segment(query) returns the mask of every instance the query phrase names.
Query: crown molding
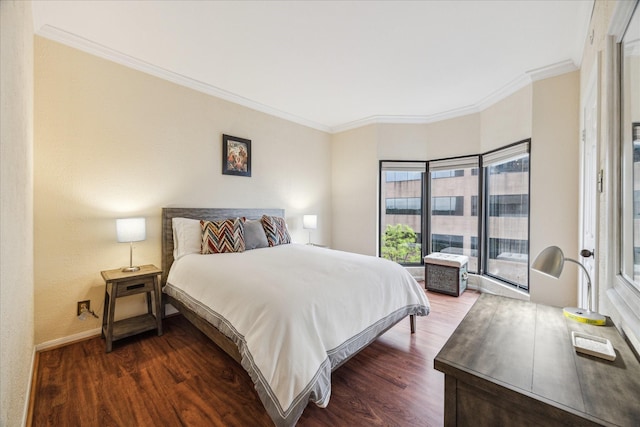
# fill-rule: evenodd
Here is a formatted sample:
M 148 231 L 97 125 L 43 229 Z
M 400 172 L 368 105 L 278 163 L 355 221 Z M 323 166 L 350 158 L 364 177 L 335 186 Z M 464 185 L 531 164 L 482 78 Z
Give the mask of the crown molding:
M 527 70 L 527 74 L 532 82 L 557 76 L 571 72 L 576 71 L 579 69 L 572 60 L 566 60 L 543 67 L 528 71 Z
M 37 35 L 119 64 L 197 91 L 267 114 L 318 130 L 331 133 L 330 127 L 268 106 L 233 93 L 160 67 L 138 59 L 53 26 L 45 25 L 36 32 Z
M 558 63 L 528 71 L 523 75 L 513 80 L 504 86 L 484 98 L 475 104 L 464 107 L 430 115 L 418 116 L 372 116 L 337 126 L 331 128 L 331 133 L 338 133 L 373 124 L 426 124 L 459 117 L 480 112 L 511 95 L 530 84 L 536 81 L 553 77 L 578 70 L 572 60 L 567 60 Z
M 571 60 L 561 62 L 529 71 L 484 98 L 475 104 L 430 115 L 376 115 L 331 127 L 279 110 L 230 92 L 138 59 L 50 25 L 45 25 L 36 32 L 37 35 L 119 64 L 197 91 L 273 116 L 327 133 L 333 134 L 373 124 L 426 124 L 459 117 L 480 112 L 535 81 L 552 77 L 574 71 L 578 69 Z
M 331 133 L 338 133 L 373 124 L 427 124 L 476 113 L 481 111 L 474 106 L 469 106 L 430 115 L 379 115 L 371 116 L 336 126 L 331 128 Z

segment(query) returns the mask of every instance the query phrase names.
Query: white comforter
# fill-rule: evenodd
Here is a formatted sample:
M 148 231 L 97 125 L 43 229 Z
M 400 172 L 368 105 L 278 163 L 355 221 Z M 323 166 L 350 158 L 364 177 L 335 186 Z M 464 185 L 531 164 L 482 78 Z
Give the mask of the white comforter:
M 298 244 L 290 244 L 238 253 L 208 255 L 190 254 L 174 262 L 169 273 L 165 292 L 181 300 L 235 341 L 239 348 L 243 367 L 248 371 L 267 410 L 276 425 L 294 425 L 310 399 L 321 407 L 327 406 L 330 396 L 330 373 L 333 368 L 408 314 L 426 315 L 429 311 L 429 304 L 424 292 L 407 271 L 397 264 L 383 259 Z

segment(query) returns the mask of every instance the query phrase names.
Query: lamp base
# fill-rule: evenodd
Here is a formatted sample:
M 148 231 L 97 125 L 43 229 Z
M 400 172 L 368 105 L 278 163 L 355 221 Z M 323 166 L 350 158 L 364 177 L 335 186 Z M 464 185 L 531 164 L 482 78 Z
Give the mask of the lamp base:
M 135 272 L 140 270 L 140 267 L 138 266 L 132 266 L 128 267 L 123 267 L 121 271 L 124 272 Z
M 606 324 L 606 318 L 598 313 L 584 309 L 575 307 L 564 307 L 563 310 L 564 316 L 571 319 L 579 322 L 588 324 L 601 326 Z

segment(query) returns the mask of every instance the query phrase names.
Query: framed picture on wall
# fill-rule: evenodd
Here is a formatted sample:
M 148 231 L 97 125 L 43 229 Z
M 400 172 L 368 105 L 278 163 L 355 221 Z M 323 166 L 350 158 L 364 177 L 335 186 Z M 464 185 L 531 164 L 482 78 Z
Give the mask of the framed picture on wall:
M 241 138 L 223 134 L 222 149 L 222 174 L 251 177 L 251 140 Z

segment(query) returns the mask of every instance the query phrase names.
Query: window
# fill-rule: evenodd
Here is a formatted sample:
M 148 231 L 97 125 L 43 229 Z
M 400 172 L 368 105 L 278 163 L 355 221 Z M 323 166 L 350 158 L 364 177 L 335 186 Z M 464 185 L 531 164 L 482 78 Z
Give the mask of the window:
M 457 170 L 440 170 L 432 172 L 431 177 L 433 179 L 446 178 L 463 176 L 464 174 L 464 170 L 460 169 L 455 169 Z
M 479 161 L 479 156 L 465 157 L 433 161 L 429 163 L 429 183 L 430 205 L 428 221 L 431 242 L 430 246 L 430 252 L 446 252 L 469 256 L 468 272 L 478 272 L 477 249 L 473 247 L 473 238 L 478 235 L 478 212 L 477 207 L 479 178 L 477 173 Z M 443 180 L 444 175 L 449 178 Z
M 423 191 L 424 187 L 423 178 L 426 168 L 426 162 L 380 161 L 380 209 L 379 252 L 381 257 L 406 265 L 419 265 L 422 261 L 422 253 Z
M 472 197 L 471 195 L 471 215 L 473 216 L 477 216 L 478 212 L 478 197 L 477 195 L 473 195 Z
M 456 254 L 463 255 L 463 236 L 459 235 L 447 235 L 433 234 L 431 239 L 432 243 L 432 248 L 431 252 L 439 252 Z
M 485 273 L 528 291 L 529 204 L 529 140 L 500 150 L 488 153 L 482 156 L 484 172 L 484 196 L 488 204 L 488 217 L 485 225 L 486 251 L 487 255 L 484 259 L 484 269 Z
M 398 161 L 380 161 L 380 256 L 407 265 L 423 264 L 423 257 L 429 253 L 440 252 L 465 255 L 469 258 L 468 271 L 489 276 L 528 292 L 529 212 L 529 139 L 486 154 L 424 162 Z
M 490 259 L 498 259 L 516 261 L 527 261 L 528 245 L 528 241 L 524 240 L 489 238 L 489 249 L 488 254 Z
M 620 85 L 622 106 L 621 113 L 621 202 L 621 262 L 620 271 L 625 280 L 640 291 L 640 77 L 640 12 L 636 8 L 623 37 L 621 47 L 621 62 L 622 80 Z
M 617 323 L 636 350 L 640 352 L 640 221 L 637 217 L 638 198 L 640 187 L 640 43 L 640 8 L 635 1 L 617 2 L 609 27 L 618 44 L 618 49 L 605 49 L 606 61 L 618 61 L 619 72 L 605 76 L 605 85 L 619 89 L 615 94 L 610 89 L 605 100 L 610 100 L 612 104 L 606 104 L 612 114 L 606 118 L 605 126 L 611 130 L 609 137 L 600 141 L 606 152 L 606 158 L 614 159 L 609 165 L 605 165 L 605 172 L 611 172 L 611 180 L 605 181 L 606 189 L 601 196 L 605 202 L 600 205 L 601 220 L 618 225 L 614 230 L 602 226 L 599 244 L 600 258 L 612 262 L 611 268 L 601 269 L 599 288 L 605 288 L 606 293 L 598 292 L 617 312 L 623 321 Z
M 432 208 L 431 215 L 452 215 L 463 216 L 463 208 L 464 196 L 454 196 L 452 197 L 432 197 Z
M 395 214 L 414 215 L 421 215 L 421 197 L 407 197 L 403 198 L 386 198 L 386 214 L 389 215 Z
M 491 195 L 489 198 L 489 216 L 494 217 L 500 217 L 513 216 L 517 217 L 528 216 L 529 209 L 528 194 L 506 194 L 504 195 Z
M 422 179 L 422 173 L 415 171 L 388 171 L 385 175 L 385 181 L 388 182 L 413 181 L 420 180 Z

